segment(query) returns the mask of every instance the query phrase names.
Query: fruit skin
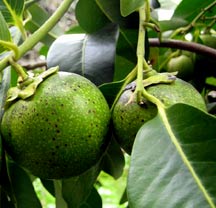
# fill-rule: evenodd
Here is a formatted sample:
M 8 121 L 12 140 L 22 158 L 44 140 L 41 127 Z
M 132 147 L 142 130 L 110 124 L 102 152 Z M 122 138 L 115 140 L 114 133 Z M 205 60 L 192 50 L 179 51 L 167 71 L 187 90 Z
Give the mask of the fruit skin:
M 182 54 L 182 55 L 175 57 L 171 58 L 167 65 L 167 72 L 173 72 L 177 71 L 178 72 L 177 76 L 182 79 L 186 80 L 190 80 L 192 77 L 194 70 L 194 64 L 191 57 L 190 57 L 186 55 Z
M 87 79 L 79 75 L 66 72 L 59 72 L 45 79 L 39 86 L 35 95 L 25 100 L 18 100 L 7 109 L 3 116 L 1 127 L 3 137 L 7 152 L 16 162 L 31 172 L 32 174 L 42 178 L 57 179 L 80 175 L 98 162 L 106 147 L 107 143 L 106 136 L 110 118 L 110 111 L 107 102 L 97 87 Z
M 143 99 L 144 104 L 140 105 L 136 103 L 135 98 L 127 105 L 128 101 L 133 93 L 133 90 L 125 88 L 128 90 L 125 90 L 118 101 L 113 110 L 112 119 L 114 130 L 114 134 L 118 142 L 123 149 L 129 154 L 131 154 L 132 146 L 136 135 L 141 126 L 149 120 L 155 117 L 157 113 L 157 109 L 155 105 L 145 99 Z M 200 94 L 196 90 L 191 84 L 182 80 L 177 78 L 172 84 L 163 84 L 153 85 L 146 88 L 148 93 L 152 94 L 160 100 L 167 108 L 177 103 L 184 103 L 198 108 L 201 110 L 206 111 L 206 106 L 204 101 Z

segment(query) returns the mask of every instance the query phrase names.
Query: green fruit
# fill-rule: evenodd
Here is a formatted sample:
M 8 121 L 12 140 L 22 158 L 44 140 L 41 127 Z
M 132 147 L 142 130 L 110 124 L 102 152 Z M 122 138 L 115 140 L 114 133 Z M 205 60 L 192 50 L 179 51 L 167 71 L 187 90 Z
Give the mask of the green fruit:
M 124 91 L 114 108 L 112 116 L 114 131 L 115 136 L 121 147 L 130 155 L 135 137 L 138 131 L 143 124 L 156 116 L 157 112 L 157 107 L 152 103 L 143 98 L 143 104 L 141 105 L 137 104 L 135 97 L 129 104 L 128 101 L 133 93 L 132 89 L 128 89 Z M 146 88 L 147 92 L 151 94 L 160 100 L 167 108 L 177 103 L 184 103 L 193 106 L 202 110 L 206 111 L 206 107 L 203 99 L 193 86 L 186 82 L 180 79 L 176 79 L 175 83 L 169 84 L 163 84 L 153 85 Z
M 187 80 L 191 79 L 191 78 L 193 74 L 194 68 L 194 64 L 191 57 L 190 57 L 186 55 L 182 54 L 182 55 L 175 57 L 171 59 L 170 60 L 167 64 L 167 71 L 169 72 L 173 72 L 177 71 L 178 72 L 177 76 L 182 79 Z
M 48 77 L 38 87 L 35 95 L 25 100 L 18 100 L 9 107 L 4 114 L 1 126 L 1 130 L 8 154 L 19 164 L 31 172 L 32 174 L 42 178 L 57 179 L 80 175 L 99 161 L 107 145 L 106 136 L 110 118 L 110 111 L 107 102 L 97 87 L 87 79 L 79 75 L 65 72 L 59 72 Z
M 216 36 L 209 34 L 202 34 L 204 35 L 200 35 L 200 39 L 203 41 L 204 45 L 206 45 L 207 46 L 215 49 L 216 47 Z

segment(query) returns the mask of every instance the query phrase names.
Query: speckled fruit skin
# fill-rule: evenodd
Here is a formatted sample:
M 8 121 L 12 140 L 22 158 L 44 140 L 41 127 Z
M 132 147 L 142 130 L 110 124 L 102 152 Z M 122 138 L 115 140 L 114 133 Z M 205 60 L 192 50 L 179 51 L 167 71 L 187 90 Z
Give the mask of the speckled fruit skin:
M 131 154 L 132 146 L 136 135 L 140 127 L 146 122 L 151 119 L 155 117 L 157 113 L 157 109 L 155 105 L 148 101 L 143 98 L 143 105 L 138 105 L 134 99 L 128 105 L 127 103 L 133 93 L 134 92 L 130 89 L 124 91 L 113 110 L 112 119 L 114 129 L 114 133 L 117 140 L 122 148 L 129 154 Z M 148 92 L 156 97 L 162 101 L 167 108 L 177 103 L 183 103 L 191 105 L 200 109 L 201 110 L 206 111 L 206 106 L 201 96 L 192 85 L 180 79 L 176 79 L 175 83 L 169 84 L 163 84 L 153 85 L 146 88 Z
M 110 118 L 110 111 L 107 103 L 102 94 L 95 85 L 85 78 L 76 74 L 65 72 L 59 72 L 45 79 L 39 86 L 34 96 L 25 100 L 19 100 L 10 106 L 4 114 L 1 126 L 2 133 L 8 154 L 19 164 L 28 170 L 34 175 L 42 178 L 57 179 L 80 175 L 98 162 L 106 147 L 107 143 L 106 136 Z

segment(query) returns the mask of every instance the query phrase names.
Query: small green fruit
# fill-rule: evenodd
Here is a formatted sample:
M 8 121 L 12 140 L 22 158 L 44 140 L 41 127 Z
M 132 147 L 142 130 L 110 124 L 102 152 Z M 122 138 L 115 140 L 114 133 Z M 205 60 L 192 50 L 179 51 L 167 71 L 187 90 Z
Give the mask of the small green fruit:
M 107 102 L 97 87 L 87 79 L 79 75 L 65 72 L 58 72 L 45 79 L 38 87 L 34 96 L 24 100 L 20 99 L 15 102 L 5 111 L 1 125 L 1 129 L 7 152 L 16 162 L 31 172 L 32 174 L 42 178 L 57 179 L 80 175 L 99 161 L 107 145 L 106 136 L 110 118 L 110 111 Z
M 130 89 L 126 89 L 123 93 L 114 108 L 112 116 L 114 131 L 117 140 L 122 148 L 130 155 L 134 141 L 136 135 L 141 126 L 149 120 L 155 117 L 157 113 L 157 107 L 152 103 L 143 98 L 143 104 L 141 105 L 137 104 L 135 97 L 129 104 L 128 101 L 131 97 L 134 92 Z M 192 85 L 180 79 L 176 79 L 172 84 L 159 84 L 150 86 L 146 88 L 147 92 L 151 94 L 160 100 L 167 108 L 177 103 L 182 103 L 186 104 L 191 105 L 201 110 L 206 111 L 206 106 L 202 97 L 201 96 Z
M 191 79 L 191 78 L 193 74 L 194 68 L 194 64 L 191 57 L 190 57 L 186 55 L 182 54 L 182 55 L 175 57 L 171 59 L 170 60 L 167 64 L 167 71 L 169 72 L 173 72 L 177 71 L 178 72 L 177 76 L 182 79 L 187 80 Z

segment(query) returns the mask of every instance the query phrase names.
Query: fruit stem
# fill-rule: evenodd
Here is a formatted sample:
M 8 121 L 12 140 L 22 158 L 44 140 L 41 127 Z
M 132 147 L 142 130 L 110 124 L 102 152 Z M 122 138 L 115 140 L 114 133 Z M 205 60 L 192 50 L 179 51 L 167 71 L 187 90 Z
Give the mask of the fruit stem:
M 150 10 L 149 1 L 145 1 L 144 5 L 139 9 L 139 29 L 137 47 L 137 73 L 136 88 L 134 93 L 136 97 L 137 101 L 137 103 L 141 103 L 142 102 L 143 86 L 143 72 L 144 70 L 148 71 L 149 67 L 145 59 L 144 60 L 145 54 L 145 39 L 146 27 L 148 26 L 148 22 L 150 19 Z
M 64 0 L 58 8 L 44 24 L 29 37 L 18 47 L 19 53 L 19 55 L 13 59 L 17 60 L 21 58 L 25 53 L 33 48 L 49 31 L 56 25 L 59 20 L 65 13 L 68 9 L 71 4 L 74 0 Z M 9 61 L 14 55 L 15 54 L 11 53 L 9 55 L 4 58 L 0 61 L 0 71 L 4 69 L 9 63 Z
M 134 67 L 134 69 L 128 74 L 124 80 L 124 82 L 122 86 L 121 87 L 121 88 L 116 96 L 111 108 L 111 112 L 112 112 L 115 105 L 119 99 L 122 93 L 125 89 L 125 88 L 127 85 L 128 84 L 134 80 L 137 75 L 137 67 L 138 66 Z
M 14 61 L 12 57 L 11 57 L 9 61 L 11 65 L 12 66 L 13 66 L 19 76 L 21 76 L 22 80 L 23 81 L 27 80 L 29 76 L 28 75 L 20 65 L 15 61 Z

